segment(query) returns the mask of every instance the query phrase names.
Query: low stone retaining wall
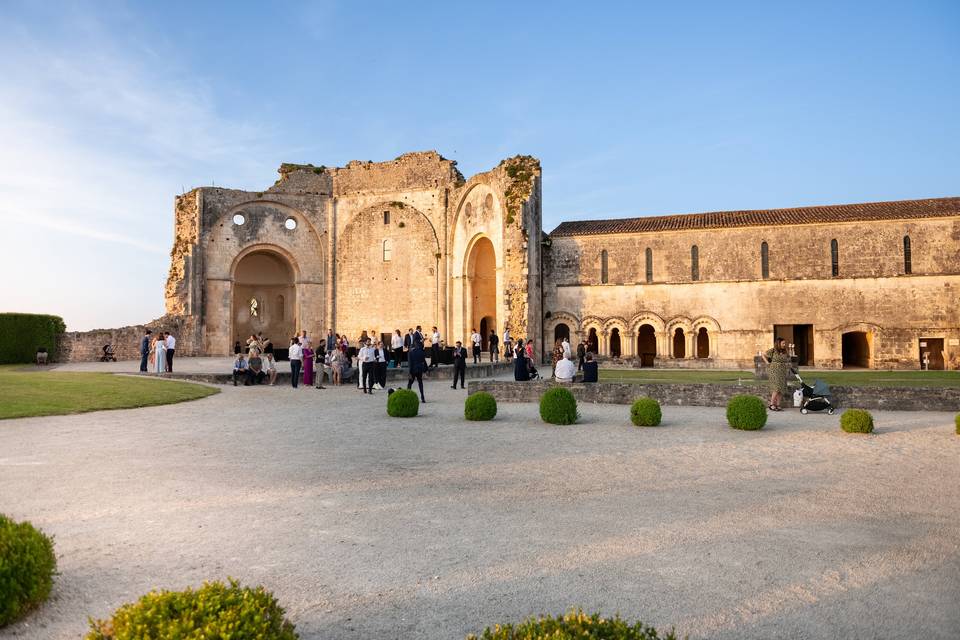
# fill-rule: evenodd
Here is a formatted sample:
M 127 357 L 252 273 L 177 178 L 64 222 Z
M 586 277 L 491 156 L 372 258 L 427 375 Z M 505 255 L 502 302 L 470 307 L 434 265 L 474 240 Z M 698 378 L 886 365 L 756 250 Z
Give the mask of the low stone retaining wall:
M 176 356 L 182 357 L 200 355 L 201 351 L 197 325 L 194 317 L 165 316 L 145 324 L 109 329 L 100 329 L 82 332 L 67 332 L 60 335 L 55 362 L 79 362 L 98 361 L 102 355 L 103 345 L 112 344 L 114 351 L 114 355 L 117 360 L 140 360 L 139 345 L 146 328 L 150 328 L 153 332 L 170 331 L 176 339 Z
M 544 381 L 516 382 L 510 381 L 478 380 L 468 382 L 468 393 L 484 391 L 493 395 L 500 402 L 537 402 L 545 391 L 555 386 L 564 386 L 572 392 L 579 403 L 632 404 L 637 398 L 645 396 L 657 399 L 662 405 L 724 407 L 730 398 L 739 394 L 753 394 L 767 400 L 770 395 L 766 385 L 747 384 L 743 385 L 723 384 L 639 384 L 621 383 L 561 384 Z M 850 387 L 832 386 L 831 402 L 838 408 L 859 408 L 875 410 L 942 411 L 960 411 L 960 389 L 954 388 Z M 787 399 L 788 407 L 792 399 Z
M 216 384 L 232 384 L 232 373 L 228 371 L 223 373 L 182 373 L 164 374 L 165 378 L 186 380 Z M 508 363 L 498 363 L 496 364 L 482 364 L 468 366 L 465 373 L 466 379 L 489 378 L 503 373 L 508 370 L 512 371 L 513 365 Z M 388 385 L 395 386 L 405 386 L 409 378 L 408 370 L 404 368 L 396 369 L 388 368 L 386 377 Z M 453 369 L 451 365 L 442 365 L 437 369 L 431 370 L 424 374 L 424 380 L 452 381 Z M 290 371 L 288 362 L 279 362 L 278 367 L 278 374 L 276 384 L 290 385 Z M 356 384 L 356 374 L 354 374 L 349 384 Z M 325 379 L 324 384 L 329 384 Z

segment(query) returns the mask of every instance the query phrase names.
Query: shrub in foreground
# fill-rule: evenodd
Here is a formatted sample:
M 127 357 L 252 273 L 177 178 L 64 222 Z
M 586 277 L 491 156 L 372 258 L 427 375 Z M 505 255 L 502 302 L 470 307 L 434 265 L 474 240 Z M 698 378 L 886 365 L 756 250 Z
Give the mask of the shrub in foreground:
M 387 412 L 390 417 L 413 417 L 418 414 L 419 404 L 419 399 L 414 391 L 406 389 L 398 389 L 389 395 L 387 402 Z
M 561 387 L 554 387 L 545 392 L 540 400 L 540 416 L 544 422 L 557 425 L 567 425 L 575 423 L 578 417 L 576 399 L 568 389 Z
M 491 420 L 497 415 L 497 404 L 495 399 L 491 394 L 484 392 L 477 392 L 467 397 L 465 401 L 464 411 L 465 419 L 473 421 L 486 421 Z
M 210 638 L 230 638 L 234 640 L 297 640 L 298 636 L 274 597 L 261 586 L 254 589 L 243 587 L 231 579 L 228 585 L 219 582 L 207 583 L 197 590 L 151 592 L 134 603 L 121 606 L 109 620 L 90 620 L 91 629 L 84 640 L 170 640 Z
M 504 624 L 486 628 L 479 636 L 469 635 L 468 640 L 576 640 L 590 638 L 609 640 L 677 640 L 672 630 L 664 635 L 659 635 L 655 628 L 647 626 L 640 622 L 631 624 L 617 617 L 611 618 L 602 618 L 599 614 L 587 615 L 578 609 L 563 616 L 532 618 L 518 624 Z
M 868 411 L 859 409 L 849 409 L 842 414 L 841 419 L 841 428 L 844 432 L 851 433 L 872 433 L 874 426 L 872 415 Z
M 657 400 L 648 397 L 644 397 L 636 400 L 631 407 L 630 413 L 632 423 L 637 426 L 657 426 L 661 423 L 662 415 L 661 406 Z
M 0 513 L 0 627 L 18 619 L 47 599 L 51 590 L 56 569 L 56 560 L 51 539 L 28 522 L 16 523 Z
M 764 426 L 767 420 L 767 410 L 762 399 L 756 396 L 743 394 L 732 397 L 727 403 L 726 415 L 729 425 L 733 428 L 743 430 L 759 430 Z

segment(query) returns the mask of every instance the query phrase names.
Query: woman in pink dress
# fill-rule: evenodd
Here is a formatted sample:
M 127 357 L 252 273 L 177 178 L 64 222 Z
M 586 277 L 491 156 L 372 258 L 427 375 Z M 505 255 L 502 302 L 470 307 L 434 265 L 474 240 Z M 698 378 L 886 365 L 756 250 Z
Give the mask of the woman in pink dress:
M 303 362 L 303 384 L 307 386 L 313 386 L 314 364 L 314 353 L 309 342 L 306 342 L 302 350 Z

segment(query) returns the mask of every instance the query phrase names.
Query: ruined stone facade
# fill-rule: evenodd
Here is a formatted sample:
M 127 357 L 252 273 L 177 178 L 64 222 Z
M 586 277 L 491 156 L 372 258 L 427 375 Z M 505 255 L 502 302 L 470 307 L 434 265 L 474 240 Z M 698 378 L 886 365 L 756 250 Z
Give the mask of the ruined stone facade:
M 540 354 L 548 353 L 556 337 L 582 337 L 612 365 L 677 367 L 753 367 L 753 359 L 779 335 L 791 342 L 801 364 L 824 367 L 919 368 L 926 356 L 931 367 L 960 368 L 960 198 L 759 211 L 726 212 L 563 223 L 547 236 L 541 229 L 541 169 L 537 159 L 519 155 L 465 181 L 454 163 L 433 152 L 405 154 L 389 162 L 351 162 L 340 168 L 283 164 L 276 184 L 259 193 L 204 186 L 176 198 L 175 237 L 166 292 L 166 316 L 150 326 L 177 330 L 179 355 L 232 353 L 233 342 L 260 331 L 282 346 L 298 330 L 321 336 L 329 327 L 355 340 L 362 332 L 384 334 L 414 326 L 438 326 L 446 342 L 467 341 L 472 329 L 510 328 L 514 337 L 533 338 Z M 106 333 L 70 334 L 74 360 L 96 352 Z
M 510 327 L 514 335 L 541 335 L 541 247 L 540 166 L 534 158 L 519 156 L 505 160 L 493 169 L 465 180 L 454 163 L 433 152 L 406 154 L 390 162 L 352 162 L 341 168 L 282 164 L 278 182 L 261 193 L 217 188 L 197 188 L 176 199 L 176 233 L 166 293 L 167 315 L 197 317 L 194 336 L 182 336 L 200 352 L 212 355 L 232 353 L 233 342 L 260 331 L 281 346 L 299 329 L 320 336 L 330 327 L 354 340 L 364 331 L 378 335 L 415 326 L 438 326 L 447 343 L 466 339 L 473 329 Z

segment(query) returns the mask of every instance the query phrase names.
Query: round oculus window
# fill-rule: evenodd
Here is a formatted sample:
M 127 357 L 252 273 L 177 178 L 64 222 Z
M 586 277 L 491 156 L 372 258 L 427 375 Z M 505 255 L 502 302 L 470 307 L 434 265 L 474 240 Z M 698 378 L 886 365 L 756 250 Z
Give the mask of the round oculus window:
M 290 217 L 285 220 L 284 225 L 286 229 L 291 230 L 296 229 L 297 225 L 297 220 L 292 217 Z
M 238 213 L 233 216 L 233 222 L 234 224 L 239 226 L 244 224 L 246 220 L 244 215 Z

